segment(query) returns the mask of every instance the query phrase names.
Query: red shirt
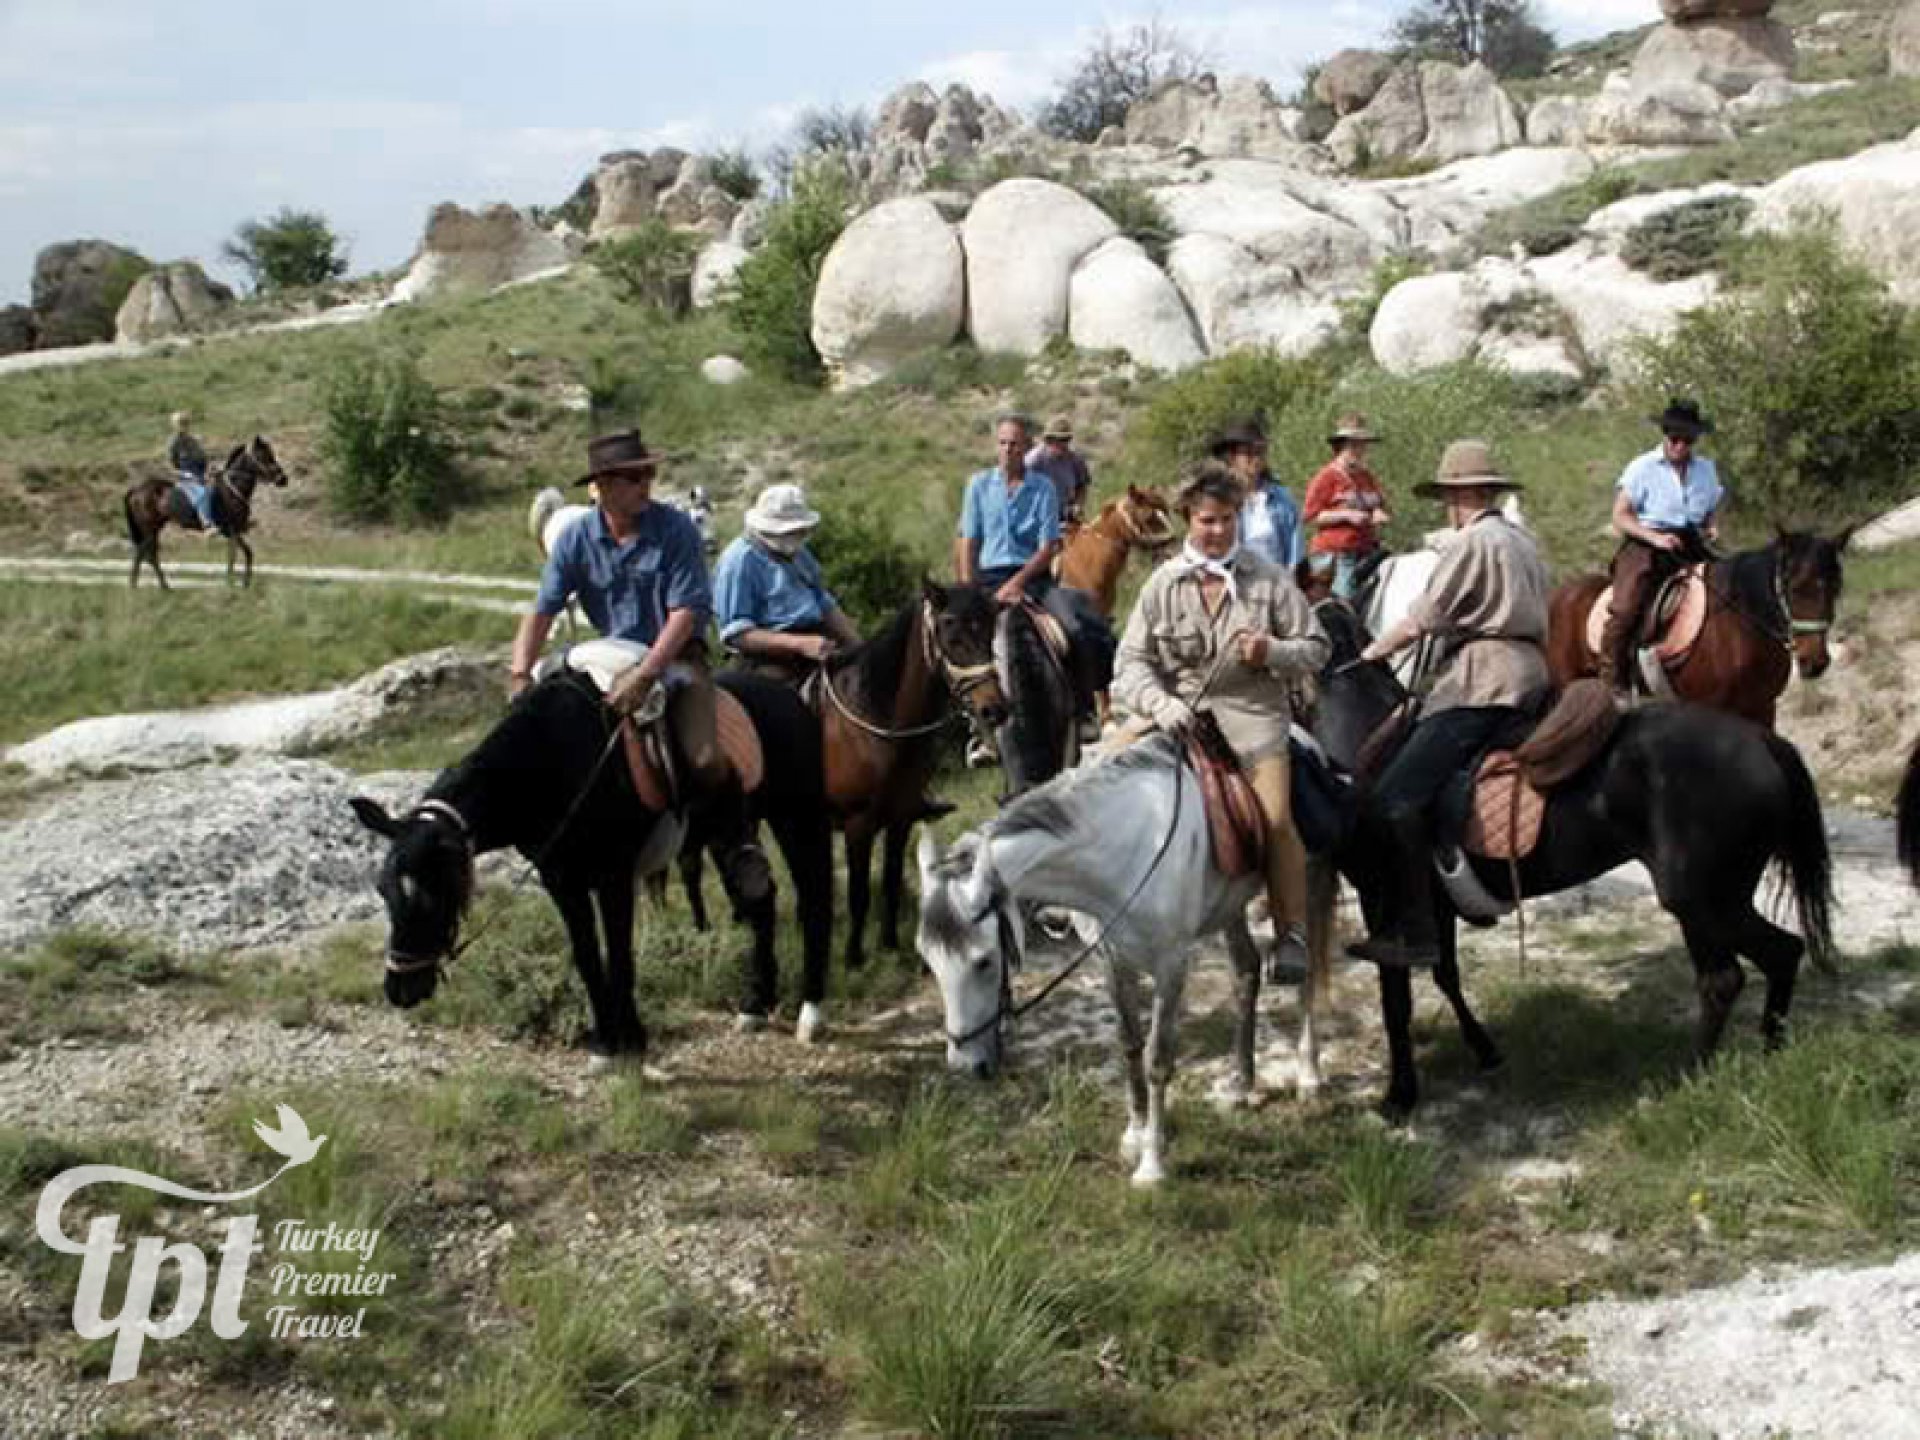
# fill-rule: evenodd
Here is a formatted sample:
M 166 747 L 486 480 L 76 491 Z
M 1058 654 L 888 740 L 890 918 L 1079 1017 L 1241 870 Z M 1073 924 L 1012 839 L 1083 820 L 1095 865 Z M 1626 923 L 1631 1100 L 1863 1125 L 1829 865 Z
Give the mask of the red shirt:
M 1376 510 L 1386 508 L 1384 492 L 1371 472 L 1364 468 L 1346 469 L 1337 459 L 1328 463 L 1308 484 L 1303 505 L 1303 519 L 1310 524 L 1327 510 Z M 1309 548 L 1311 553 L 1364 554 L 1378 548 L 1380 540 L 1376 529 L 1344 522 L 1321 527 L 1314 531 Z

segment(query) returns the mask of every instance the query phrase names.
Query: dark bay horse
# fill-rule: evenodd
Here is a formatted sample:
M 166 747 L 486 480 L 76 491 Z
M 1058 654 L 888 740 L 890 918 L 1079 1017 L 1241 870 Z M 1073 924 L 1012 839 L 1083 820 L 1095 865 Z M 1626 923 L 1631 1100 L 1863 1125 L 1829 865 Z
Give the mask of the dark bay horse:
M 249 444 L 234 447 L 223 467 L 215 467 L 209 475 L 216 529 L 227 541 L 227 581 L 233 582 L 236 553 L 244 559 L 241 585 L 250 586 L 254 554 L 245 537 L 250 528 L 252 496 L 260 483 L 284 488 L 289 480 L 267 440 L 256 435 Z M 150 564 L 163 590 L 169 588 L 159 560 L 159 535 L 169 522 L 194 531 L 204 528 L 189 499 L 172 478 L 150 477 L 127 489 L 123 498 L 123 509 L 134 554 L 129 579 L 130 586 L 136 586 L 143 561 Z
M 1007 787 L 1004 798 L 1018 797 L 1073 766 L 1078 758 L 1075 691 L 1066 664 L 1043 639 L 1038 622 L 1026 605 L 1017 605 L 1001 609 L 993 647 L 1007 704 L 1007 720 L 998 732 L 998 745 Z
M 1804 680 L 1819 678 L 1829 666 L 1828 637 L 1843 585 L 1842 554 L 1852 532 L 1850 527 L 1831 537 L 1783 530 L 1765 547 L 1740 552 L 1706 566 L 1707 613 L 1693 650 L 1669 676 L 1677 698 L 1737 714 L 1772 729 L 1778 700 L 1795 665 Z M 1598 673 L 1598 661 L 1587 642 L 1588 613 L 1609 582 L 1605 575 L 1588 575 L 1557 587 L 1551 599 L 1548 659 L 1556 686 Z
M 1896 807 L 1896 829 L 1898 854 L 1901 862 L 1908 870 L 1915 885 L 1920 887 L 1920 741 L 1910 753 L 1898 792 Z
M 1578 775 L 1550 794 L 1538 847 L 1516 867 L 1521 896 L 1546 895 L 1583 884 L 1632 859 L 1647 866 L 1661 905 L 1678 920 L 1694 967 L 1699 1004 L 1694 1053 L 1701 1063 L 1712 1056 L 1744 981 L 1740 957 L 1754 964 L 1767 982 L 1760 1029 L 1770 1047 L 1782 1041 L 1802 955 L 1823 969 L 1831 968 L 1831 866 L 1817 791 L 1795 747 L 1761 726 L 1702 706 L 1671 703 L 1624 714 L 1609 746 Z M 1334 647 L 1314 730 L 1336 762 L 1353 767 L 1360 742 L 1405 696 L 1383 664 L 1352 665 L 1366 639 L 1349 608 L 1328 601 L 1317 610 Z M 1411 976 L 1405 969 L 1382 968 L 1379 983 L 1392 1072 L 1382 1109 L 1390 1115 L 1409 1115 L 1418 1099 L 1411 1040 Z M 1492 1067 L 1500 1055 L 1460 994 L 1453 910 L 1437 880 L 1434 889 L 1441 957 L 1433 972 L 1479 1062 Z M 1362 823 L 1342 847 L 1336 859 L 1368 907 L 1381 836 Z M 1771 866 L 1779 868 L 1793 896 L 1801 936 L 1782 930 L 1755 909 L 1755 892 Z M 1468 857 L 1486 892 L 1503 901 L 1515 898 L 1508 862 Z M 1329 886 L 1320 888 L 1321 904 L 1332 898 Z
M 390 916 L 384 991 L 391 1003 L 405 1008 L 431 997 L 453 953 L 473 886 L 476 855 L 512 846 L 532 863 L 567 928 L 572 960 L 586 990 L 594 1022 L 588 1046 L 598 1055 L 643 1054 L 648 1039 L 634 1003 L 633 919 L 636 871 L 669 864 L 685 836 L 681 824 L 641 805 L 624 759 L 612 715 L 588 677 L 563 671 L 530 688 L 470 754 L 436 778 L 419 803 L 397 818 L 364 797 L 351 802 L 360 822 L 390 841 L 377 884 Z M 820 777 L 817 724 L 789 688 L 759 677 L 728 673 L 720 681 L 745 707 L 772 761 L 754 803 L 774 832 L 795 881 L 804 948 L 803 999 L 816 1008 L 824 999 L 832 920 L 830 838 Z M 770 1010 L 777 986 L 774 897 L 769 893 L 741 907 L 755 937 L 744 1005 Z

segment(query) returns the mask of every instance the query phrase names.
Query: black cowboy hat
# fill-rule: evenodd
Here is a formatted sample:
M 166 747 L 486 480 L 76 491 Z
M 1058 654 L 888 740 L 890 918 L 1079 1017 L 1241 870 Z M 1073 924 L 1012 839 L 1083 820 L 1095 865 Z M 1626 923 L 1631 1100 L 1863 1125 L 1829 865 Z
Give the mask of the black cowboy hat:
M 629 429 L 591 439 L 588 448 L 589 472 L 575 483 L 585 485 L 602 476 L 614 474 L 653 473 L 663 461 L 673 458 L 664 452 L 649 450 L 637 429 Z
M 1713 432 L 1713 423 L 1702 415 L 1697 402 L 1687 399 L 1671 399 L 1664 411 L 1658 416 L 1649 417 L 1661 430 L 1662 434 L 1693 439 Z
M 1217 458 L 1234 449 L 1241 447 L 1257 448 L 1268 444 L 1268 438 L 1263 428 L 1257 420 L 1247 419 L 1232 423 L 1214 434 L 1207 440 L 1207 454 Z

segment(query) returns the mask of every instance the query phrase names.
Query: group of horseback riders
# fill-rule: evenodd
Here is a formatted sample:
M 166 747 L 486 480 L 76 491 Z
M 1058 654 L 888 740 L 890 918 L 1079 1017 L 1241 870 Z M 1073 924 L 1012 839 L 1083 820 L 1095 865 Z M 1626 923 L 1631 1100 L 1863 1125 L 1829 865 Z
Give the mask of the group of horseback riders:
M 1068 637 L 1068 666 L 1083 728 L 1093 729 L 1108 690 L 1131 717 L 1121 739 L 1155 730 L 1186 732 L 1204 711 L 1235 752 L 1265 815 L 1265 890 L 1278 937 L 1298 936 L 1307 916 L 1306 852 L 1292 819 L 1289 733 L 1296 701 L 1327 663 L 1330 647 L 1300 582 L 1350 601 L 1390 519 L 1384 491 L 1366 462 L 1377 436 L 1362 415 L 1343 415 L 1328 437 L 1332 454 L 1298 503 L 1267 467 L 1267 438 L 1254 421 L 1220 430 L 1184 476 L 1176 506 L 1188 526 L 1182 551 L 1153 571 L 1118 641 L 1091 596 L 1055 583 L 1052 563 L 1083 514 L 1092 478 L 1067 415 L 1051 419 L 1036 443 L 1026 418 L 1007 414 L 995 426 L 995 463 L 969 478 L 953 546 L 956 578 L 989 589 L 1000 606 L 1042 609 Z M 798 682 L 859 638 L 807 544 L 821 520 L 799 485 L 775 484 L 758 495 L 710 580 L 697 527 L 680 509 L 653 501 L 652 486 L 665 457 L 632 429 L 592 440 L 585 477 L 597 504 L 553 546 L 532 612 L 522 620 L 511 651 L 510 690 L 527 687 L 556 618 L 576 598 L 599 633 L 648 647 L 608 692 L 609 705 L 629 716 L 661 706 L 694 796 L 720 795 L 727 779 L 716 730 L 708 619 L 737 663 Z M 1430 877 L 1433 803 L 1447 782 L 1547 695 L 1548 570 L 1530 533 L 1500 512 L 1499 501 L 1522 484 L 1503 472 L 1485 441 L 1462 438 L 1447 447 L 1434 478 L 1413 493 L 1443 501 L 1453 535 L 1413 610 L 1372 641 L 1361 658 L 1376 662 L 1426 638 L 1435 643 L 1432 682 L 1406 739 L 1373 786 L 1371 803 L 1394 845 L 1368 935 L 1348 953 L 1387 966 L 1420 966 L 1437 959 Z M 1639 614 L 1663 574 L 1706 552 L 1723 494 L 1712 463 L 1693 451 L 1710 426 L 1693 403 L 1676 399 L 1657 420 L 1663 444 L 1630 463 L 1618 481 L 1612 521 L 1623 542 L 1614 562 L 1615 605 L 1602 655 L 1603 673 L 1619 688 L 1628 685 Z M 736 824 L 715 829 L 723 877 L 737 857 L 757 854 L 743 808 Z

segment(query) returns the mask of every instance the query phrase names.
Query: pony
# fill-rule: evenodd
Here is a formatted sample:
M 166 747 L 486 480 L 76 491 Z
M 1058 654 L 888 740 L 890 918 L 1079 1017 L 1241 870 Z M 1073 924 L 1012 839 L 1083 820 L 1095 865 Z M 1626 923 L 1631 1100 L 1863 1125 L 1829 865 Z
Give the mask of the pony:
M 1796 748 L 1763 726 L 1702 705 L 1646 706 L 1623 715 L 1609 744 L 1582 771 L 1548 794 L 1540 839 L 1530 855 L 1513 862 L 1466 855 L 1463 862 L 1484 893 L 1503 904 L 1574 888 L 1631 859 L 1647 866 L 1661 904 L 1678 922 L 1695 971 L 1699 1007 L 1694 1036 L 1695 1063 L 1710 1061 L 1745 980 L 1739 959 L 1751 961 L 1767 982 L 1760 1027 L 1769 1049 L 1782 1043 L 1801 959 L 1831 971 L 1832 872 L 1818 792 Z M 1383 664 L 1358 661 L 1367 634 L 1347 605 L 1331 600 L 1316 607 L 1334 652 L 1323 678 L 1314 733 L 1335 763 L 1355 769 L 1361 744 L 1407 697 Z M 1383 967 L 1378 978 L 1392 1071 L 1380 1109 L 1392 1119 L 1410 1116 L 1419 1098 L 1411 1044 L 1411 978 L 1408 970 Z M 1436 877 L 1434 893 L 1440 956 L 1433 972 L 1480 1064 L 1495 1068 L 1501 1056 L 1460 993 L 1454 905 Z M 1332 857 L 1356 887 L 1367 911 L 1383 838 L 1363 812 Z M 1757 910 L 1754 896 L 1769 868 L 1777 870 L 1792 895 L 1800 936 L 1781 929 Z M 1315 904 L 1331 907 L 1332 887 L 1314 886 Z
M 223 467 L 215 467 L 209 476 L 216 530 L 227 540 L 226 581 L 233 582 L 236 552 L 245 560 L 240 584 L 250 587 L 254 556 L 245 534 L 250 530 L 252 497 L 260 482 L 283 488 L 289 481 L 268 441 L 257 434 L 250 443 L 233 448 Z M 191 530 L 203 529 L 197 512 L 173 479 L 152 476 L 133 484 L 123 495 L 123 511 L 133 552 L 129 586 L 136 587 L 143 563 L 150 564 L 163 591 L 170 588 L 159 561 L 159 535 L 169 521 Z
M 1898 792 L 1896 806 L 1896 830 L 1898 855 L 1916 887 L 1920 887 L 1920 741 L 1916 743 L 1908 758 Z
M 389 919 L 384 986 L 388 1001 L 405 1009 L 430 998 L 456 952 L 479 855 L 511 845 L 530 863 L 560 914 L 593 1018 L 588 1049 L 598 1058 L 644 1054 L 648 1036 L 634 1003 L 633 921 L 635 877 L 664 867 L 680 848 L 689 828 L 681 816 L 648 810 L 639 799 L 623 756 L 619 724 L 589 677 L 564 670 L 529 688 L 470 754 L 439 775 L 419 802 L 397 817 L 364 796 L 350 801 L 359 822 L 389 842 L 377 882 Z M 757 677 L 728 674 L 721 681 L 746 709 L 765 748 L 791 762 L 770 767 L 754 807 L 769 821 L 794 879 L 803 934 L 803 1000 L 798 1033 L 809 1040 L 821 1029 L 832 919 L 832 881 L 824 800 L 819 781 L 817 728 L 787 688 Z M 770 1009 L 777 983 L 771 891 L 737 905 L 753 931 L 748 1004 Z
M 1734 713 L 1772 729 L 1779 697 L 1794 667 L 1805 681 L 1819 678 L 1831 664 L 1828 639 L 1843 585 L 1842 554 L 1853 532 L 1850 526 L 1831 537 L 1779 529 L 1769 544 L 1708 563 L 1705 570 L 1707 609 L 1698 637 L 1683 660 L 1667 673 L 1674 697 Z M 1609 581 L 1605 575 L 1587 575 L 1556 587 L 1550 601 L 1548 662 L 1557 686 L 1598 672 L 1598 658 L 1587 643 L 1588 615 Z
M 1169 737 L 1155 735 L 1103 762 L 1060 777 L 1012 802 L 994 821 L 964 837 L 949 856 L 929 834 L 920 841 L 921 905 L 917 948 L 939 982 L 949 1068 L 988 1078 L 1003 1062 L 1007 1024 L 1015 1017 L 1012 982 L 1024 955 L 1024 911 L 1039 905 L 1070 909 L 1086 955 L 1097 950 L 1105 959 L 1127 1083 L 1128 1119 L 1120 1147 L 1136 1186 L 1154 1185 L 1164 1178 L 1167 1090 L 1174 1071 L 1176 1031 L 1194 942 L 1224 929 L 1233 971 L 1237 1015 L 1229 1098 L 1244 1104 L 1253 1094 L 1255 1025 L 1262 966 L 1246 922 L 1247 903 L 1261 887 L 1258 873 L 1230 879 L 1215 864 L 1198 780 Z M 1313 1011 L 1326 989 L 1329 936 L 1319 936 L 1303 1006 L 1297 1086 L 1303 1096 L 1320 1085 Z M 1138 985 L 1142 972 L 1154 981 L 1151 1026 L 1142 1032 Z
M 1138 549 L 1156 558 L 1181 539 L 1169 502 L 1158 492 L 1129 486 L 1125 494 L 1103 505 L 1093 520 L 1073 531 L 1066 540 L 1056 566 L 1057 583 L 1092 596 L 1101 614 L 1110 618 L 1114 612 L 1119 579 L 1131 554 Z

